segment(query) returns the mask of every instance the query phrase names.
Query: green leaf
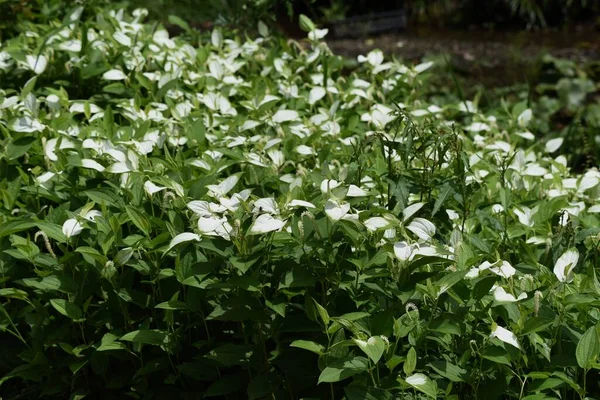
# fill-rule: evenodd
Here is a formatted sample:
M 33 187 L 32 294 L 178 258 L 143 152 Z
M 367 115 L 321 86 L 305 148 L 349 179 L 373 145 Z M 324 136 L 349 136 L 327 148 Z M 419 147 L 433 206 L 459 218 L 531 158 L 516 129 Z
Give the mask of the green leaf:
M 190 33 L 191 29 L 187 22 L 175 15 L 169 15 L 168 18 L 169 23 L 176 25 L 182 28 L 185 32 Z
M 435 319 L 429 324 L 428 328 L 429 330 L 446 334 L 457 335 L 461 335 L 462 333 L 461 329 L 457 324 L 442 316 Z
M 3 288 L 1 289 L 0 290 L 0 297 L 3 297 L 17 299 L 27 301 L 29 302 L 28 295 L 28 293 L 19 289 L 13 288 Z
M 61 314 L 70 318 L 74 320 L 81 320 L 83 313 L 80 307 L 63 299 L 51 299 L 50 302 L 53 307 Z
M 306 32 L 310 32 L 315 30 L 316 28 L 315 24 L 312 21 L 312 20 L 305 15 L 304 14 L 300 14 L 299 18 L 299 22 L 300 28 Z
M 313 302 L 316 308 L 320 318 L 326 328 L 329 326 L 330 318 L 328 313 L 326 309 L 320 305 L 317 301 L 313 299 Z
M 24 278 L 15 282 L 23 286 L 39 290 L 48 292 L 57 291 L 69 294 L 75 293 L 76 286 L 70 278 L 63 276 L 50 275 L 42 278 Z
M 439 374 L 453 382 L 466 382 L 468 378 L 468 371 L 453 364 L 447 361 L 435 361 L 428 364 L 428 365 Z
M 437 296 L 439 296 L 449 290 L 453 286 L 458 283 L 461 282 L 468 271 L 466 270 L 461 271 L 453 272 L 444 276 L 435 283 L 436 287 L 438 287 Z
M 162 345 L 166 344 L 168 336 L 166 332 L 159 330 L 138 330 L 127 333 L 118 339 L 122 341 L 127 341 L 135 343 L 154 345 Z
M 486 349 L 483 355 L 484 358 L 497 363 L 502 364 L 509 366 L 511 365 L 510 357 L 507 351 L 503 348 L 496 346 L 490 346 L 486 348 Z
M 21 92 L 21 99 L 25 99 L 29 93 L 31 93 L 35 86 L 37 80 L 37 76 L 34 76 L 34 77 L 28 80 L 25 84 Z
M 310 351 L 314 353 L 319 355 L 323 355 L 325 351 L 325 347 L 315 342 L 303 340 L 296 340 L 290 344 L 290 347 L 294 347 L 299 348 Z
M 554 322 L 552 319 L 541 317 L 531 317 L 526 320 L 524 324 L 523 328 L 521 332 L 522 335 L 538 332 L 543 330 Z
M 126 206 L 126 212 L 130 219 L 138 229 L 139 229 L 147 236 L 149 236 L 151 228 L 151 225 L 147 218 L 137 209 L 132 206 Z
M 252 400 L 264 398 L 277 390 L 281 383 L 280 379 L 277 374 L 273 372 L 268 372 L 270 373 L 263 374 L 256 377 L 249 383 L 247 391 L 248 399 Z
M 118 337 L 111 333 L 107 333 L 102 337 L 100 346 L 95 351 L 101 351 L 122 350 L 127 350 L 126 345 L 118 341 Z
M 440 209 L 443 204 L 453 191 L 454 190 L 452 186 L 448 183 L 445 183 L 440 190 L 440 192 L 437 197 L 432 212 L 431 216 L 435 216 Z
M 414 347 L 411 347 L 407 354 L 407 356 L 406 360 L 403 365 L 403 370 L 406 375 L 409 375 L 413 373 L 416 367 L 417 361 L 417 355 L 416 351 Z
M 205 356 L 208 359 L 214 360 L 220 363 L 221 365 L 229 367 L 233 366 L 246 364 L 250 359 L 254 351 L 254 346 L 248 345 L 237 345 L 229 343 L 212 350 Z
M 369 363 L 367 359 L 363 357 L 348 358 L 340 359 L 335 361 L 325 368 L 319 376 L 318 383 L 331 383 L 340 381 L 348 378 L 354 375 L 367 371 Z
M 364 340 L 354 339 L 355 344 L 376 364 L 377 364 L 380 359 L 385 351 L 386 345 L 385 341 L 379 336 L 371 336 L 368 340 Z
M 32 221 L 20 220 L 11 221 L 6 223 L 1 224 L 0 229 L 0 238 L 9 235 L 23 231 L 31 228 L 36 226 L 36 223 Z
M 66 237 L 62 231 L 62 226 L 58 224 L 53 223 L 44 221 L 40 221 L 36 223 L 38 228 L 46 233 L 48 237 L 61 243 L 67 243 Z
M 592 326 L 585 332 L 579 341 L 576 348 L 576 354 L 577 362 L 580 367 L 585 369 L 589 369 L 592 362 L 595 361 L 598 356 L 598 353 L 600 349 L 600 343 L 597 331 L 596 326 Z
M 188 139 L 194 140 L 200 143 L 204 142 L 205 138 L 206 130 L 203 119 L 199 118 L 193 122 L 187 132 Z
M 99 189 L 88 190 L 83 193 L 91 200 L 96 203 L 100 205 L 112 206 L 115 205 L 117 206 L 123 202 L 122 198 L 116 194 L 114 190 L 111 190 L 107 188 L 97 188 Z
M 169 310 L 183 310 L 187 309 L 186 303 L 182 301 L 176 300 L 168 300 L 170 301 L 162 302 L 155 306 L 155 308 Z
M 245 261 L 241 261 L 239 257 L 230 257 L 229 261 L 231 262 L 233 266 L 239 270 L 242 274 L 246 273 L 251 266 L 258 261 L 258 258 L 253 259 Z
M 407 383 L 411 386 L 432 398 L 437 398 L 437 384 L 424 374 L 420 373 L 416 373 L 406 378 L 405 381 Z
M 393 400 L 392 394 L 385 390 L 373 387 L 353 385 L 351 385 L 344 388 L 347 400 Z
M 204 393 L 203 397 L 207 397 L 224 396 L 230 393 L 233 393 L 238 391 L 245 387 L 247 382 L 247 372 L 243 371 L 232 375 L 226 375 L 219 379 L 215 381 L 208 387 Z
M 24 155 L 29 149 L 32 145 L 37 139 L 31 136 L 25 136 L 10 142 L 6 148 L 6 152 L 7 158 L 11 160 L 16 159 Z

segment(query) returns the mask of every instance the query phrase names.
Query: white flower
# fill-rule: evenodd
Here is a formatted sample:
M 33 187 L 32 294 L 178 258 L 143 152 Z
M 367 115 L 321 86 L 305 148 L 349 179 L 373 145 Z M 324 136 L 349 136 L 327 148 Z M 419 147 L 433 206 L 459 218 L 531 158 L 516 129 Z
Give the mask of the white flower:
M 553 272 L 557 277 L 559 281 L 564 283 L 568 283 L 572 282 L 573 278 L 573 270 L 577 264 L 579 259 L 579 253 L 577 249 L 571 248 L 561 255 L 557 260 L 555 264 Z
M 511 345 L 519 349 L 521 348 L 518 342 L 515 334 L 505 328 L 501 327 L 494 323 L 492 328 L 492 332 L 490 336 L 492 338 L 497 338 L 503 342 Z

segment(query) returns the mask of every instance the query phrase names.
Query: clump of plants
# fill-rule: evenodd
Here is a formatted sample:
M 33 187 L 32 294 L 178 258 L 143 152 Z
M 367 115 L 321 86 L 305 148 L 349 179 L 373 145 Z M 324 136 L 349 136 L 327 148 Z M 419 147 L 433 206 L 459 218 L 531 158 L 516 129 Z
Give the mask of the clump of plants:
M 598 269 L 600 174 L 594 166 L 576 174 L 568 168 L 571 152 L 562 136 L 540 136 L 536 104 L 504 102 L 502 108 L 484 109 L 474 100 L 425 96 L 429 75 L 439 73 L 433 63 L 406 66 L 376 50 L 357 59 L 361 66 L 349 75 L 342 72 L 342 62 L 322 41 L 327 32 L 301 16 L 308 38 L 301 43 L 283 40 L 259 22 L 257 38 L 218 28 L 203 36 L 181 24 L 186 34 L 172 38 L 160 24 L 145 23 L 146 10 L 104 10 L 94 14 L 77 7 L 62 21 L 32 26 L 0 47 L 0 131 L 2 135 L 0 162 L 0 328 L 4 345 L 0 357 L 0 392 L 6 398 L 181 398 L 320 399 L 513 398 L 517 399 L 588 398 L 598 395 L 599 295 Z

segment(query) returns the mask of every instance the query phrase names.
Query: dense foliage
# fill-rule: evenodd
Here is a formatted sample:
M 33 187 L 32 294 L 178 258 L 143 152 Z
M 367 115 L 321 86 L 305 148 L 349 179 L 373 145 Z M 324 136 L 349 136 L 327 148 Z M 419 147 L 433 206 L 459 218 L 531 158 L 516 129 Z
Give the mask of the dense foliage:
M 599 103 L 588 96 L 598 85 L 576 66 L 549 59 L 559 76 L 533 95 L 526 91 L 516 100 L 503 100 L 498 107 L 483 107 L 478 100 L 430 93 L 427 79 L 437 73 L 433 62 L 409 67 L 376 51 L 359 57 L 360 67 L 349 74 L 321 40 L 326 33 L 306 18 L 300 19 L 309 39 L 301 43 L 279 39 L 261 22 L 259 38 L 215 28 L 206 38 L 175 19 L 187 33 L 173 39 L 159 24 L 145 24 L 146 10 L 87 13 L 77 7 L 61 22 L 33 25 L 0 47 L 0 131 L 3 139 L 0 160 L 0 328 L 3 346 L 0 355 L 0 393 L 7 398 L 165 398 L 336 399 L 499 398 L 542 399 L 598 396 L 600 287 L 596 274 L 599 257 L 600 172 L 577 161 L 582 173 L 571 172 L 572 156 L 597 148 Z M 549 124 L 555 114 L 577 115 L 577 131 L 590 140 L 585 146 L 573 142 L 573 130 Z

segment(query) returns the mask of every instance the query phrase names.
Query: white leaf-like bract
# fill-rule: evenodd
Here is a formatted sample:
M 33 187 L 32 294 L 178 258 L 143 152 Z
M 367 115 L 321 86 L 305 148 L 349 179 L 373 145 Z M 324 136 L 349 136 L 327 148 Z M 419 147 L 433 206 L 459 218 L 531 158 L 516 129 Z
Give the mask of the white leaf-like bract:
M 317 87 L 313 87 L 309 93 L 308 101 L 310 105 L 312 105 L 323 98 L 326 94 L 326 92 L 325 88 L 318 86 Z
M 506 304 L 516 302 L 527 298 L 527 294 L 525 292 L 517 297 L 511 294 L 506 292 L 504 288 L 500 286 L 496 286 L 493 290 L 493 296 L 496 303 L 501 304 Z
M 73 218 L 74 219 L 69 219 L 64 222 L 62 227 L 62 231 L 66 237 L 68 239 L 73 236 L 79 235 L 83 230 L 83 225 Z
M 368 230 L 372 232 L 383 229 L 386 229 L 392 226 L 391 222 L 387 219 L 382 217 L 372 217 L 364 221 L 364 224 L 367 229 Z
M 434 236 L 436 232 L 436 228 L 434 224 L 428 220 L 423 218 L 415 218 L 407 227 L 407 229 L 414 233 L 420 239 L 424 241 L 428 241 Z
M 577 264 L 579 259 L 579 253 L 577 249 L 571 248 L 564 252 L 557 260 L 554 267 L 553 271 L 559 281 L 565 283 L 569 283 L 573 281 L 573 270 Z
M 274 123 L 280 123 L 292 121 L 299 119 L 299 115 L 297 111 L 293 110 L 279 110 L 273 115 L 272 119 Z
M 254 201 L 254 206 L 253 213 L 269 213 L 275 215 L 279 215 L 279 208 L 277 203 L 274 198 L 262 198 Z
M 519 115 L 517 119 L 518 121 L 518 125 L 522 128 L 523 128 L 527 127 L 532 118 L 533 114 L 531 109 L 526 109 Z
M 263 214 L 256 218 L 256 219 L 251 226 L 248 232 L 249 235 L 261 234 L 280 230 L 285 225 L 285 221 L 278 218 L 276 218 L 269 214 Z
M 489 267 L 489 270 L 497 275 L 508 279 L 509 278 L 516 274 L 516 269 L 507 261 L 503 261 L 497 263 L 492 266 Z M 479 267 L 480 271 L 483 270 L 481 266 Z
M 545 147 L 545 151 L 548 153 L 552 153 L 558 150 L 562 145 L 565 139 L 561 138 L 556 138 L 547 141 Z
M 216 185 L 207 185 L 206 187 L 217 197 L 223 196 L 233 189 L 238 182 L 240 178 L 240 174 L 235 174 L 230 176 L 218 184 Z
M 46 57 L 43 55 L 36 56 L 32 55 L 27 55 L 26 58 L 26 63 L 29 69 L 33 71 L 34 71 L 34 73 L 38 75 L 44 72 L 47 66 L 48 61 Z
M 312 203 L 306 201 L 300 200 L 295 200 L 297 199 L 290 201 L 287 205 L 288 208 L 300 207 L 311 208 L 316 208 L 316 206 Z
M 398 242 L 394 244 L 394 248 L 393 246 L 395 256 L 401 261 L 408 261 L 412 260 L 413 256 L 413 248 L 411 245 L 404 241 L 400 242 Z
M 107 71 L 103 74 L 102 78 L 106 80 L 115 81 L 125 80 L 127 76 L 123 73 L 123 71 L 116 69 L 112 69 L 108 71 Z
M 181 243 L 192 241 L 199 241 L 202 239 L 201 238 L 198 234 L 187 232 L 176 235 L 170 242 L 167 251 L 170 250 L 175 246 Z
M 410 205 L 402 211 L 403 219 L 402 217 L 403 222 L 407 221 L 409 219 L 424 206 L 425 203 L 421 202 Z
M 147 194 L 151 196 L 154 194 L 166 189 L 166 187 L 160 186 L 157 185 L 150 181 L 146 181 L 144 184 L 144 188 Z
M 325 207 L 325 212 L 328 217 L 334 222 L 336 222 L 343 218 L 350 210 L 350 204 L 346 203 L 341 204 L 331 199 L 326 202 Z
M 89 169 L 93 169 L 99 172 L 103 172 L 106 168 L 96 161 L 91 159 L 82 159 L 81 162 L 81 167 Z
M 499 326 L 495 324 L 494 325 L 492 332 L 490 336 L 492 338 L 497 338 L 501 341 L 505 343 L 509 344 L 519 349 L 521 349 L 515 334 L 505 328 Z

